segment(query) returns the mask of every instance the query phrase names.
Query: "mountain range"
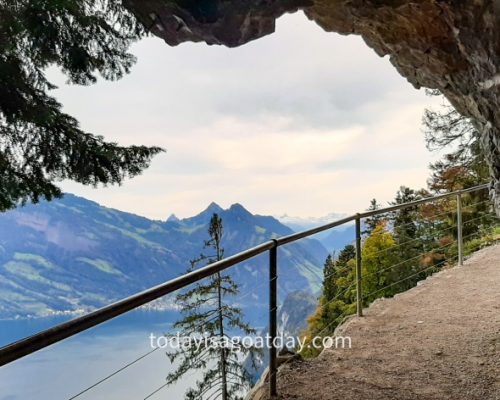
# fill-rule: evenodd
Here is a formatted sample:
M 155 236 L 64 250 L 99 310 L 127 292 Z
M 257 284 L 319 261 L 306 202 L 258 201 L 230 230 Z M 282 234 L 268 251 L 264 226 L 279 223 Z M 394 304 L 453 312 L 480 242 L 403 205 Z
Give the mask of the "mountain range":
M 325 248 L 330 252 L 335 252 L 337 253 L 347 245 L 352 244 L 355 239 L 355 231 L 354 224 L 351 223 L 317 234 L 313 237 L 322 243 Z M 332 213 L 322 217 L 311 217 L 307 218 L 299 217 L 293 217 L 286 214 L 276 217 L 280 222 L 289 227 L 296 232 L 303 231 L 333 222 L 347 216 L 346 214 Z
M 0 319 L 82 312 L 102 306 L 185 273 L 191 261 L 203 252 L 203 242 L 208 239 L 207 227 L 211 216 L 216 212 L 222 219 L 224 227 L 223 245 L 226 257 L 275 237 L 291 234 L 292 230 L 273 217 L 254 215 L 237 203 L 225 210 L 214 203 L 195 217 L 183 219 L 172 217 L 165 221 L 156 221 L 128 213 L 104 207 L 94 202 L 67 193 L 62 199 L 24 206 L 0 215 Z M 289 292 L 300 290 L 316 295 L 320 289 L 323 263 L 328 251 L 319 241 L 307 239 L 278 249 L 279 269 L 278 292 L 282 302 Z M 267 305 L 268 281 L 268 256 L 264 254 L 228 270 L 241 289 L 238 301 L 251 313 L 265 312 Z M 151 308 L 176 308 L 172 295 L 150 304 Z

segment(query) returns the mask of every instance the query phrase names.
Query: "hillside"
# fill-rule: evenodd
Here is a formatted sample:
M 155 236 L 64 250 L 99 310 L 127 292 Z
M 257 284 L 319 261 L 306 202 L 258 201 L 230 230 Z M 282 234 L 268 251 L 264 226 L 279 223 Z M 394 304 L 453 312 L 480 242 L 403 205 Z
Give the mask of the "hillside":
M 223 241 L 226 256 L 230 255 L 274 237 L 290 234 L 291 230 L 272 217 L 253 215 L 238 203 L 225 210 L 213 203 L 201 213 L 191 218 L 179 220 L 174 217 L 162 222 L 107 208 L 88 200 L 67 194 L 63 199 L 23 207 L 0 215 L 0 318 L 49 315 L 54 313 L 79 310 L 83 311 L 98 307 L 180 275 L 186 271 L 190 260 L 198 256 L 202 250 L 203 241 L 207 239 L 207 224 L 214 211 L 222 217 L 225 229 Z M 280 270 L 279 291 L 282 298 L 290 291 L 301 289 L 311 293 L 319 289 L 321 281 L 321 268 L 327 252 L 318 241 L 310 240 L 280 249 Z M 267 289 L 267 257 L 263 255 L 232 270 L 233 276 L 239 284 L 245 299 L 242 305 L 265 306 Z M 170 304 L 168 298 L 161 306 Z

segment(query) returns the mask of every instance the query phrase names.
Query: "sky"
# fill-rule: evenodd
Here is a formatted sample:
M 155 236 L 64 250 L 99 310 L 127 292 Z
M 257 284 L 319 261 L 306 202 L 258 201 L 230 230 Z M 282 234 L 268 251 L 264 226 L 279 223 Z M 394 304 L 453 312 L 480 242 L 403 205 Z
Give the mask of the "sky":
M 133 45 L 131 51 L 139 59 L 130 74 L 115 83 L 102 80 L 91 86 L 66 85 L 64 76 L 56 70 L 49 71 L 49 79 L 60 87 L 51 93 L 64 105 L 64 110 L 78 119 L 83 129 L 124 145 L 140 144 L 162 146 L 167 152 L 154 158 L 151 167 L 141 175 L 118 186 L 96 189 L 71 182 L 61 183 L 64 190 L 113 208 L 161 220 L 173 213 L 180 217 L 193 216 L 213 201 L 225 207 L 238 202 L 256 214 L 319 217 L 332 213 L 353 213 L 366 209 L 373 197 L 384 203 L 392 199 L 401 184 L 416 188 L 426 187 L 429 163 L 438 157 L 426 150 L 421 124 L 424 109 L 441 101 L 413 88 L 392 66 L 388 58 L 380 58 L 358 37 L 326 33 L 301 13 L 284 15 L 277 22 L 276 33 L 235 49 L 190 42 L 171 48 L 158 38 L 151 37 Z

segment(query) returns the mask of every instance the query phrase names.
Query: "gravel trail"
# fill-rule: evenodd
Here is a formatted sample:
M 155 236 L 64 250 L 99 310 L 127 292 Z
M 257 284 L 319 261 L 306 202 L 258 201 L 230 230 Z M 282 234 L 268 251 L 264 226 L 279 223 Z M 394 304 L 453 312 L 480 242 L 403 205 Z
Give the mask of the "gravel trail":
M 350 336 L 352 340 L 352 349 L 325 350 L 318 358 L 310 360 L 298 360 L 282 366 L 278 375 L 279 399 L 332 400 L 500 400 L 500 244 L 476 252 L 463 266 L 443 271 L 429 278 L 418 286 L 391 299 L 378 300 L 366 310 L 363 318 L 354 317 L 337 330 L 337 335 Z

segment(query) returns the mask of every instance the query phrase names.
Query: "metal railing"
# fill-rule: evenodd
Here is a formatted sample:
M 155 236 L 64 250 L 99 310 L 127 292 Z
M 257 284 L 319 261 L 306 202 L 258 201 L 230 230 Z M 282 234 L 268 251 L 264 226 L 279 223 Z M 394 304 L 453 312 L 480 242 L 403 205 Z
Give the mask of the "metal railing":
M 257 246 L 234 255 L 139 293 L 92 312 L 8 345 L 0 349 L 0 366 L 5 365 L 112 319 L 146 304 L 154 300 L 206 278 L 266 252 L 269 252 L 269 334 L 272 344 L 277 336 L 278 284 L 278 248 L 283 246 L 325 231 L 350 223 L 355 221 L 356 275 L 356 304 L 358 317 L 363 315 L 363 296 L 362 285 L 363 281 L 362 254 L 362 220 L 371 217 L 389 213 L 441 200 L 456 199 L 458 264 L 462 265 L 464 260 L 463 211 L 462 197 L 466 194 L 487 189 L 487 184 L 471 188 L 421 199 L 420 200 L 356 214 L 312 229 L 267 241 Z M 269 350 L 269 393 L 272 398 L 277 395 L 277 348 L 272 345 Z

